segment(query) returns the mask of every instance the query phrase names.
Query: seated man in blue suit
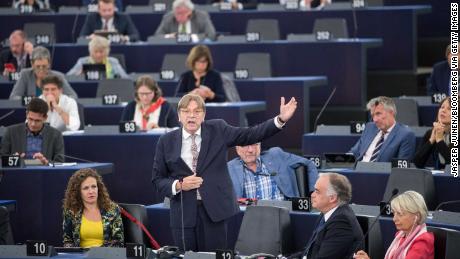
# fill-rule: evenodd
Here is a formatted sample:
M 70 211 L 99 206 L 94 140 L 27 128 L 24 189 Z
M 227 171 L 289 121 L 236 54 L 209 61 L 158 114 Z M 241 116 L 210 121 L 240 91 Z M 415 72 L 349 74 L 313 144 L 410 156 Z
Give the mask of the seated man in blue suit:
M 427 95 L 431 96 L 436 93 L 443 93 L 450 97 L 450 83 L 451 67 L 450 69 L 452 55 L 451 50 L 451 45 L 446 47 L 445 57 L 446 55 L 446 60 L 437 63 L 433 66 L 433 70 L 431 76 L 427 80 Z
M 283 200 L 290 197 L 299 197 L 295 169 L 300 166 L 307 166 L 308 176 L 309 190 L 313 192 L 315 183 L 318 177 L 318 171 L 311 160 L 285 152 L 281 148 L 275 147 L 261 153 L 261 144 L 257 143 L 252 145 L 242 146 L 237 146 L 236 150 L 239 157 L 232 160 L 227 163 L 228 168 L 236 194 L 237 198 L 250 198 L 270 200 Z
M 138 41 L 140 37 L 137 29 L 129 16 L 121 13 L 115 12 L 115 5 L 114 0 L 99 0 L 98 5 L 98 13 L 88 13 L 84 24 L 82 28 L 80 33 L 80 37 L 87 36 L 92 39 L 94 31 L 100 30 L 107 31 L 114 31 L 118 32 L 121 36 L 121 42 Z
M 370 110 L 373 122 L 367 123 L 365 129 L 357 143 L 353 146 L 349 152 L 354 154 L 357 161 L 372 162 L 390 162 L 394 158 L 411 160 L 415 153 L 415 149 L 416 141 L 414 133 L 408 127 L 397 122 L 395 118 L 397 113 L 394 101 L 390 97 L 380 96 L 369 101 L 366 108 Z

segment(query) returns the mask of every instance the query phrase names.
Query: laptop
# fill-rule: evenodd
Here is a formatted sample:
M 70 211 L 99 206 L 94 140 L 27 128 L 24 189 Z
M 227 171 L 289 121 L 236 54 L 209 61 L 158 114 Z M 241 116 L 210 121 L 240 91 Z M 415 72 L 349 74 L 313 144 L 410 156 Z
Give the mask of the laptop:
M 324 154 L 325 160 L 325 168 L 346 168 L 353 169 L 356 161 L 356 159 L 353 154 L 347 153 L 326 153 Z

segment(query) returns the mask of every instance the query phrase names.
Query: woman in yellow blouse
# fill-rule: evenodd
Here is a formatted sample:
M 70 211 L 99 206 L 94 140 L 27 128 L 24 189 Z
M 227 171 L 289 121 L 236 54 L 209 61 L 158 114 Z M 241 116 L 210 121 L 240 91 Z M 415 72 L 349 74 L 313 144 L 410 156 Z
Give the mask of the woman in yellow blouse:
M 93 169 L 79 169 L 69 180 L 65 195 L 63 207 L 63 232 L 64 230 L 63 242 L 65 247 L 82 247 L 86 248 L 100 246 L 124 246 L 124 239 L 123 226 L 119 207 L 110 198 L 101 176 Z

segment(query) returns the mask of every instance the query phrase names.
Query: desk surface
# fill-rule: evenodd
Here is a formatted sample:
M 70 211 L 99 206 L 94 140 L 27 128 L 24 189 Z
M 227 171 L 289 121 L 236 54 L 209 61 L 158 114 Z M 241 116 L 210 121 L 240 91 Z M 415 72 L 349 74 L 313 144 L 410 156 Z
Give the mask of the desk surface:
M 29 239 L 36 240 L 47 240 L 49 244 L 58 245 L 62 245 L 62 202 L 69 177 L 76 171 L 83 168 L 94 168 L 103 175 L 105 180 L 112 171 L 114 165 L 110 163 L 82 163 L 75 166 L 65 167 L 50 167 L 42 166 L 13 169 L 2 168 L 3 174 L 2 185 L 0 189 L 0 198 L 16 200 L 18 207 L 11 220 L 15 242 L 24 242 Z

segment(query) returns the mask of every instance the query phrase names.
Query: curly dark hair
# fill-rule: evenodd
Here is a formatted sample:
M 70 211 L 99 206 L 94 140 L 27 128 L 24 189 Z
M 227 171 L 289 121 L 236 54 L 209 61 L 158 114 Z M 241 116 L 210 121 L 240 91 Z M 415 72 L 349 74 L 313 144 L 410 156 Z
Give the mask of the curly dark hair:
M 96 179 L 98 190 L 98 207 L 106 211 L 112 208 L 115 206 L 114 202 L 110 199 L 108 191 L 106 187 L 103 182 L 102 178 L 97 172 L 97 171 L 91 168 L 86 168 L 76 171 L 70 178 L 65 192 L 65 196 L 63 202 L 63 208 L 72 211 L 73 213 L 77 213 L 83 209 L 83 202 L 81 196 L 81 185 L 88 177 L 92 177 Z

